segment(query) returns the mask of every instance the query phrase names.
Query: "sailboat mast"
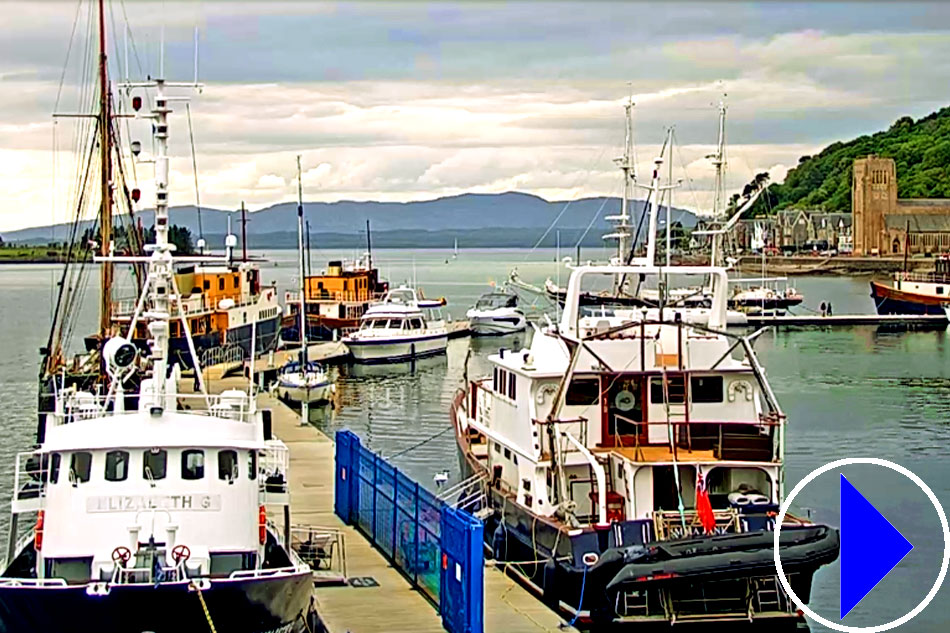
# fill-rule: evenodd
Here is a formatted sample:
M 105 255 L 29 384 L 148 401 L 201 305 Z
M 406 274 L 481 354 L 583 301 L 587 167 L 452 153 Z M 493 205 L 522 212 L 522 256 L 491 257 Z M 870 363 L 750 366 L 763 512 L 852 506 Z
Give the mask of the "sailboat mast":
M 104 10 L 104 0 L 99 0 L 98 6 L 99 38 L 99 86 L 100 108 L 98 125 L 99 131 L 101 192 L 101 204 L 99 221 L 100 227 L 100 256 L 107 257 L 110 253 L 112 238 L 112 191 L 111 146 L 112 142 L 110 130 L 111 121 Z M 100 315 L 99 331 L 100 341 L 104 341 L 111 333 L 113 266 L 112 262 L 104 261 L 100 263 Z
M 712 213 L 713 221 L 718 222 L 723 211 L 724 193 L 724 172 L 725 168 L 724 145 L 724 129 L 726 109 L 724 101 L 720 99 L 719 106 L 719 122 L 717 146 L 716 153 L 712 156 L 715 169 L 715 187 Z M 710 265 L 717 267 L 722 245 L 722 234 L 713 234 Z
M 300 367 L 301 373 L 306 372 L 307 358 L 306 315 L 305 309 L 306 305 L 304 292 L 306 281 L 304 273 L 304 251 L 303 236 L 304 226 L 302 193 L 301 156 L 297 155 L 298 204 L 297 208 L 298 224 L 298 249 L 300 317 L 300 336 L 301 340 Z

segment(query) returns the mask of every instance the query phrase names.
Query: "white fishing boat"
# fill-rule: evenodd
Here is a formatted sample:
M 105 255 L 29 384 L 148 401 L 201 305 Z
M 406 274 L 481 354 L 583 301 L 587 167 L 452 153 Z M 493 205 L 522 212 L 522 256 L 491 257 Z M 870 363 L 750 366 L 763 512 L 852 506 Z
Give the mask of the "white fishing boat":
M 478 299 L 474 307 L 467 311 L 466 316 L 469 321 L 469 326 L 473 335 L 505 335 L 524 331 L 527 326 L 527 320 L 524 313 L 518 304 L 518 296 L 514 293 L 502 291 L 493 291 L 484 294 Z
M 401 286 L 387 292 L 380 303 L 372 305 L 361 318 L 360 329 L 343 338 L 355 362 L 397 362 L 444 353 L 447 347 L 448 333 L 440 311 L 446 300 L 428 300 L 420 298 L 413 287 Z
M 42 438 L 34 450 L 17 455 L 6 561 L 0 579 L 0 631 L 51 631 L 86 630 L 101 633 L 215 630 L 245 633 L 307 631 L 312 591 L 312 572 L 289 547 L 288 449 L 278 440 L 266 438 L 262 412 L 256 408 L 251 377 L 247 390 L 231 389 L 217 396 L 206 393 L 201 372 L 197 371 L 198 393 L 189 396 L 178 392 L 182 366 L 172 348 L 175 327 L 187 339 L 191 366 L 201 369 L 175 275 L 175 264 L 229 264 L 227 257 L 175 257 L 169 238 L 169 194 L 168 119 L 173 105 L 187 98 L 182 94 L 168 95 L 167 90 L 199 86 L 154 79 L 125 86 L 139 94 L 147 90 L 150 111 L 140 116 L 152 123 L 155 179 L 155 238 L 142 255 L 96 257 L 97 262 L 141 265 L 148 272 L 125 336 L 112 336 L 104 343 L 102 360 L 109 376 L 106 390 L 95 393 L 71 387 L 56 389 L 53 411 L 42 417 Z M 140 323 L 148 334 L 148 353 L 142 353 L 131 337 Z M 274 506 L 283 511 L 284 530 L 277 531 L 268 517 Z M 35 514 L 35 527 L 25 535 L 19 533 L 20 518 Z M 100 29 L 104 21 L 100 2 Z
M 300 335 L 300 350 L 298 359 L 289 361 L 281 369 L 277 377 L 276 390 L 280 398 L 301 404 L 311 404 L 328 401 L 333 391 L 333 383 L 324 367 L 317 363 L 308 360 L 308 342 L 305 336 L 306 303 L 304 289 L 306 282 L 304 262 L 304 213 L 302 187 L 301 156 L 297 155 L 298 205 L 297 209 L 298 223 L 298 274 L 299 290 L 297 297 L 299 302 L 297 312 L 298 326 L 297 330 Z

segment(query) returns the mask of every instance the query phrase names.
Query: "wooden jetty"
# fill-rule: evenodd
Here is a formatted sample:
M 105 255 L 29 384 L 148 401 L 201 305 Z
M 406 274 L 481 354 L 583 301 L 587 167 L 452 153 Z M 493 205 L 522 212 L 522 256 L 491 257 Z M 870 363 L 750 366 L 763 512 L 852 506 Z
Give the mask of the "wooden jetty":
M 783 326 L 835 326 L 868 325 L 934 326 L 947 325 L 949 319 L 944 315 L 894 315 L 860 314 L 823 316 L 819 315 L 788 315 L 768 316 L 748 315 L 748 324 L 752 326 L 764 326 L 768 325 Z
M 301 423 L 301 418 L 296 412 L 268 393 L 260 393 L 257 398 L 258 407 L 271 410 L 272 430 L 288 447 L 290 454 L 290 492 L 292 503 L 291 524 L 319 525 L 344 532 L 346 566 L 348 578 L 364 581 L 335 586 L 318 585 L 313 588 L 319 622 L 328 633 L 441 633 L 443 629 L 440 616 L 432 604 L 401 575 L 366 538 L 353 527 L 345 525 L 334 513 L 335 451 L 334 442 L 314 426 Z M 554 633 L 577 630 L 566 626 L 561 617 L 491 563 L 487 563 L 484 576 L 484 630 L 511 633 Z M 247 387 L 246 378 L 233 377 L 216 381 L 211 385 L 214 391 Z M 190 390 L 190 381 L 184 380 L 181 388 L 183 392 Z

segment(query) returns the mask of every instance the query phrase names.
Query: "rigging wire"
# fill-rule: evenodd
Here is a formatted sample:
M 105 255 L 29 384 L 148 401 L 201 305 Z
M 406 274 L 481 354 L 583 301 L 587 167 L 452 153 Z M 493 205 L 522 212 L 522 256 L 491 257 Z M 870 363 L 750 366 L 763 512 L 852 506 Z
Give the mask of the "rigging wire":
M 193 168 L 195 191 L 197 217 L 198 233 L 199 239 L 203 239 L 203 232 L 201 214 L 200 193 L 198 179 L 198 171 L 195 147 L 194 135 L 190 108 L 190 104 L 186 102 L 186 109 L 191 149 Z

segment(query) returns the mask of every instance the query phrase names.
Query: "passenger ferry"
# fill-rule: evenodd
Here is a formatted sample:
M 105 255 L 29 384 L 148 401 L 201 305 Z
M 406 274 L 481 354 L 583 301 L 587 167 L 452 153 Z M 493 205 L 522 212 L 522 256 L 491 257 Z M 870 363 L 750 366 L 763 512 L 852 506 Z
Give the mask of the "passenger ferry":
M 182 365 L 173 350 L 174 323 L 189 341 L 191 321 L 174 268 L 177 263 L 228 266 L 225 258 L 197 257 L 174 258 L 168 238 L 168 115 L 171 110 L 164 79 L 128 85 L 129 89 L 153 89 L 150 114 L 155 145 L 156 233 L 149 256 L 107 257 L 110 263 L 146 264 L 148 276 L 130 320 L 129 331 L 147 334 L 148 353 L 127 338 L 111 337 L 103 346 L 103 362 L 109 375 L 108 391 L 93 393 L 66 386 L 55 391 L 53 411 L 43 416 L 44 427 L 37 450 L 17 455 L 7 556 L 0 575 L 0 630 L 14 632 L 85 630 L 101 633 L 151 631 L 157 633 L 206 630 L 240 633 L 301 632 L 309 629 L 313 573 L 289 547 L 288 451 L 281 441 L 267 437 L 262 412 L 256 408 L 251 379 L 247 391 L 234 389 L 215 396 L 208 394 L 198 371 L 199 393 L 191 397 L 178 393 Z M 284 528 L 280 533 L 270 521 L 268 508 L 282 508 Z M 36 516 L 33 529 L 21 537 L 18 528 L 22 516 Z M 201 366 L 192 346 L 190 365 Z
M 447 347 L 448 333 L 440 310 L 446 303 L 444 299 L 428 300 L 419 297 L 415 289 L 407 286 L 401 286 L 387 292 L 380 303 L 372 305 L 361 318 L 360 328 L 343 339 L 356 362 L 399 362 L 444 353 Z
M 945 313 L 945 307 L 950 306 L 950 255 L 943 254 L 934 260 L 935 268 L 934 273 L 917 273 L 899 272 L 894 274 L 892 286 L 871 280 L 871 296 L 878 314 L 926 314 L 939 315 Z
M 486 539 L 498 560 L 551 604 L 590 626 L 766 621 L 795 627 L 803 618 L 777 582 L 772 546 L 774 518 L 784 497 L 785 417 L 747 338 L 725 334 L 728 279 L 725 267 L 656 267 L 649 257 L 629 265 L 579 266 L 571 272 L 561 321 L 535 333 L 528 349 L 500 351 L 489 357 L 491 374 L 471 381 L 457 396 L 451 411 L 467 486 L 481 492 L 465 498 L 482 500 Z M 703 325 L 691 308 L 589 309 L 581 301 L 589 281 L 631 277 L 654 286 L 677 287 L 681 279 L 698 286 L 711 277 L 712 303 Z M 807 600 L 816 570 L 838 558 L 839 540 L 836 529 L 789 515 L 781 533 L 783 566 L 798 596 Z

